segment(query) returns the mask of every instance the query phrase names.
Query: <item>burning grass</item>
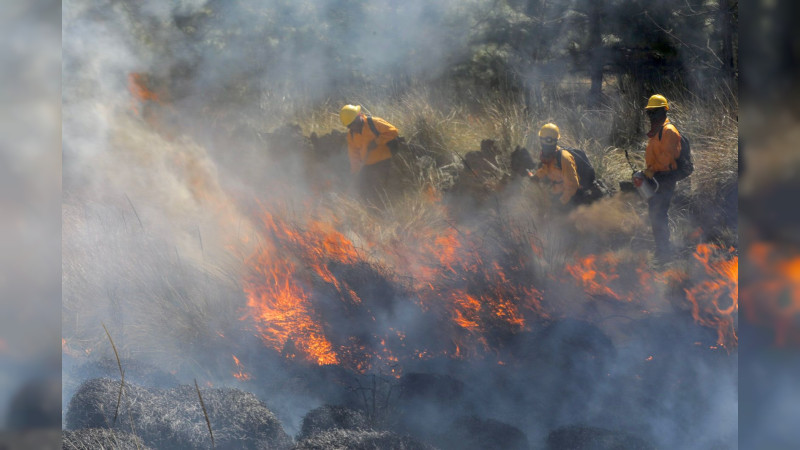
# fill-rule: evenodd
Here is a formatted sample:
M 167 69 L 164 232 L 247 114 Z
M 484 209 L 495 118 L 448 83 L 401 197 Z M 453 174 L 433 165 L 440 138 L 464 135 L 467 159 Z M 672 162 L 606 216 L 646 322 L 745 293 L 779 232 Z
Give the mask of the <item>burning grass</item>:
M 508 338 L 559 317 L 589 317 L 597 311 L 644 314 L 672 308 L 674 301 L 658 304 L 661 295 L 687 282 L 685 299 L 699 324 L 721 330 L 718 345 L 731 349 L 737 341 L 731 319 L 737 307 L 727 286 L 720 293 L 706 294 L 719 277 L 730 277 L 730 272 L 679 267 L 663 273 L 650 269 L 641 251 L 649 246 L 649 232 L 642 203 L 635 198 L 618 196 L 573 211 L 567 218 L 553 212 L 540 188 L 512 181 L 503 160 L 544 119 L 512 102 L 475 102 L 470 109 L 442 109 L 425 102 L 424 92 L 413 92 L 396 101 L 374 106 L 375 112 L 398 124 L 410 141 L 423 145 L 434 155 L 400 154 L 395 169 L 407 187 L 386 193 L 383 206 L 366 208 L 336 187 L 314 199 L 299 191 L 277 202 L 267 199 L 258 205 L 240 194 L 251 217 L 245 217 L 232 203 L 217 172 L 201 147 L 187 141 L 163 141 L 154 135 L 121 126 L 114 138 L 119 152 L 149 167 L 166 167 L 176 184 L 186 185 L 190 208 L 179 210 L 183 216 L 192 211 L 214 211 L 213 236 L 178 225 L 175 229 L 180 245 L 169 248 L 156 238 L 152 200 L 160 191 L 149 189 L 109 210 L 65 208 L 65 222 L 71 233 L 65 244 L 70 257 L 65 302 L 69 347 L 97 348 L 99 339 L 82 318 L 82 298 L 110 297 L 111 314 L 123 312 L 134 328 L 121 328 L 120 346 L 125 350 L 126 339 L 142 343 L 158 336 L 150 349 L 170 355 L 201 348 L 236 327 L 237 318 L 254 327 L 267 346 L 284 356 L 322 365 L 339 364 L 359 372 L 373 370 L 401 374 L 399 367 L 416 358 L 497 358 Z M 566 138 L 584 143 L 606 182 L 627 178 L 627 163 L 619 163 L 621 152 L 600 147 L 598 118 L 609 112 L 602 109 L 581 114 L 555 109 L 549 113 L 563 120 Z M 475 177 L 456 155 L 477 147 L 483 132 L 496 139 L 497 184 L 484 184 L 484 202 L 463 202 L 470 192 L 452 192 L 453 178 Z M 690 132 L 699 136 L 698 175 L 715 173 L 719 180 L 730 180 L 735 174 L 710 170 L 712 154 L 724 159 L 727 168 L 736 159 L 732 141 L 691 123 Z M 112 286 L 92 282 L 94 262 L 109 259 L 138 267 Z M 269 155 L 290 159 L 292 140 L 268 138 Z M 684 236 L 685 211 L 678 208 L 674 234 L 690 255 L 696 251 Z M 94 239 L 81 223 L 112 232 L 113 238 L 93 246 L 82 246 L 83 241 Z M 313 109 L 309 130 L 333 129 L 336 121 Z M 245 382 L 251 374 L 228 355 L 230 372 Z M 727 137 L 736 125 L 723 116 L 712 123 Z M 690 259 L 688 264 L 716 265 L 715 258 L 731 258 L 719 252 L 704 260 Z M 135 151 L 158 142 L 167 150 L 160 153 Z M 266 189 L 284 184 L 278 176 L 258 184 Z M 706 181 L 694 187 L 691 199 L 701 199 Z M 218 258 L 221 247 L 227 248 L 228 261 Z M 123 268 L 106 267 L 105 272 L 126 273 Z M 286 177 L 304 172 L 294 167 Z M 114 306 L 125 301 L 137 308 Z M 711 152 L 710 144 L 725 147 Z M 687 110 L 675 107 L 679 117 Z
M 268 346 L 285 353 L 287 341 L 305 359 L 322 364 L 341 363 L 361 371 L 373 366 L 371 359 L 391 364 L 403 358 L 416 358 L 419 354 L 463 357 L 476 356 L 500 345 L 501 336 L 522 331 L 530 319 L 547 317 L 540 303 L 540 293 L 526 275 L 525 259 L 529 246 L 520 250 L 511 245 L 496 254 L 484 252 L 491 244 L 488 239 L 506 239 L 497 235 L 479 235 L 472 231 L 458 229 L 441 216 L 439 224 L 417 222 L 415 226 L 396 227 L 397 218 L 390 209 L 382 219 L 377 218 L 372 229 L 358 235 L 366 250 L 358 249 L 345 235 L 354 235 L 354 229 L 339 231 L 312 218 L 303 223 L 281 220 L 266 212 L 264 218 L 265 233 L 264 246 L 248 261 L 252 271 L 245 282 L 251 315 L 264 326 L 260 329 Z M 407 328 L 411 317 L 439 328 L 441 339 L 431 339 L 432 330 L 418 330 L 411 334 Z M 338 336 L 337 328 L 346 321 L 350 336 Z M 345 354 L 351 357 L 360 354 L 366 359 L 345 362 L 339 359 Z
M 717 344 L 730 349 L 736 346 L 738 339 L 735 328 L 735 322 L 738 310 L 738 258 L 731 247 L 727 252 L 713 245 L 699 244 L 694 256 L 708 276 L 706 280 L 686 290 L 687 299 L 692 303 L 692 315 L 697 323 L 717 329 L 718 335 Z M 720 259 L 712 260 L 713 252 L 728 253 Z
M 736 257 L 707 244 L 698 245 L 693 262 L 663 270 L 653 270 L 642 255 L 627 249 L 585 255 L 575 246 L 561 264 L 544 265 L 541 259 L 550 243 L 535 240 L 536 230 L 521 228 L 512 216 L 489 215 L 494 222 L 454 225 L 443 211 L 435 222 L 436 213 L 427 215 L 428 222 L 418 220 L 404 227 L 392 208 L 371 217 L 370 229 L 357 229 L 337 216 L 333 207 L 290 219 L 264 211 L 263 246 L 247 261 L 251 274 L 244 280 L 249 310 L 244 319 L 256 321 L 265 344 L 289 358 L 300 358 L 320 365 L 339 364 L 359 372 L 376 371 L 400 375 L 403 366 L 424 356 L 463 359 L 497 359 L 510 338 L 554 317 L 582 317 L 591 320 L 621 312 L 638 317 L 677 308 L 692 312 L 695 322 L 718 331 L 717 345 L 730 351 L 737 346 L 733 319 L 738 308 Z M 556 242 L 556 252 L 566 251 Z M 429 211 L 444 206 L 428 205 Z M 682 288 L 686 295 L 673 295 Z
M 523 145 L 542 122 L 553 120 L 562 125 L 566 143 L 587 149 L 602 179 L 611 185 L 629 178 L 630 170 L 619 148 L 610 145 L 615 104 L 592 112 L 565 107 L 536 112 L 509 101 L 437 105 L 427 100 L 424 91 L 366 105 L 401 129 L 402 134 L 425 151 L 396 155 L 392 182 L 403 186 L 387 189 L 381 205 L 367 207 L 348 195 L 346 175 L 329 175 L 345 155 L 295 155 L 310 149 L 257 129 L 252 143 L 238 135 L 235 155 L 247 155 L 245 168 L 228 151 L 221 157 L 234 171 L 215 170 L 214 159 L 191 140 L 165 140 L 125 122 L 113 137 L 114 157 L 165 176 L 167 186 L 158 186 L 159 177 L 122 177 L 97 199 L 73 187 L 65 203 L 64 351 L 79 356 L 103 345 L 97 317 L 108 317 L 123 356 L 134 354 L 165 363 L 166 370 L 216 371 L 240 384 L 266 380 L 267 361 L 322 370 L 335 366 L 344 373 L 388 375 L 393 380 L 416 368 L 450 364 L 516 367 L 519 341 L 537 349 L 538 362 L 572 364 L 570 358 L 544 357 L 547 330 L 564 321 L 579 320 L 623 342 L 626 337 L 615 317 L 632 322 L 651 317 L 667 317 L 715 334 L 717 339 L 702 347 L 737 351 L 738 258 L 730 243 L 693 236 L 692 212 L 713 204 L 735 183 L 738 155 L 732 111 L 716 112 L 710 123 L 696 119 L 707 110 L 689 110 L 690 103 L 677 99 L 674 114 L 692 136 L 696 157 L 696 182 L 687 183 L 673 213 L 672 232 L 685 257 L 667 268 L 652 268 L 646 256 L 651 243 L 645 205 L 637 198 L 619 195 L 564 215 L 555 212 L 541 187 L 511 177 L 507 162 L 512 146 Z M 302 444 L 310 448 L 328 442 L 393 442 L 400 438 L 360 429 L 345 433 L 330 431 Z M 303 134 L 337 129 L 336 106 L 327 103 L 319 108 L 303 108 Z M 468 152 L 478 150 L 488 137 L 496 143 L 489 171 L 474 171 L 465 164 Z M 226 431 L 213 423 L 213 398 L 205 394 L 215 438 L 224 439 Z M 606 365 L 586 363 L 594 382 L 605 374 Z M 615 357 L 592 347 L 580 361 Z M 256 350 L 240 344 L 250 332 L 265 346 Z M 454 189 L 468 178 L 475 189 Z M 339 134 L 324 139 L 334 151 Z

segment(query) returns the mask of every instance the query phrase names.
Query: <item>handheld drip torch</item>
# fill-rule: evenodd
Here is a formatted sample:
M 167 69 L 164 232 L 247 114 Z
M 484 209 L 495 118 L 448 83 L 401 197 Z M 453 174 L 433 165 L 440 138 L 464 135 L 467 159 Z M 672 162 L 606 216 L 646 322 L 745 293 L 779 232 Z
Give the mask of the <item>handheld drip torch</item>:
M 643 199 L 648 200 L 659 190 L 659 183 L 653 178 L 647 178 L 643 171 L 636 169 L 631 162 L 626 148 L 624 151 L 626 158 L 632 170 L 632 181 L 634 186 Z

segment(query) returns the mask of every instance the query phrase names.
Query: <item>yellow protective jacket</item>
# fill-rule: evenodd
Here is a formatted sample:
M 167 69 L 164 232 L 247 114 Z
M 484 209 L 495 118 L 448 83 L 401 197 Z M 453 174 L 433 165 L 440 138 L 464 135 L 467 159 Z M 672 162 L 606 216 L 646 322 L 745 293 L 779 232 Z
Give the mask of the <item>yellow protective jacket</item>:
M 347 134 L 348 153 L 350 161 L 351 173 L 358 173 L 364 165 L 371 165 L 389 159 L 392 155 L 386 143 L 398 137 L 398 130 L 392 125 L 383 119 L 376 117 L 371 118 L 379 134 L 377 136 L 367 122 L 367 116 L 360 114 L 363 121 L 363 125 L 360 133 L 349 130 Z M 375 142 L 375 147 L 371 150 L 369 150 L 370 143 Z
M 579 180 L 575 161 L 572 155 L 568 152 L 559 147 L 556 151 L 561 152 L 561 167 L 557 167 L 557 156 L 542 162 L 542 166 L 535 172 L 534 177 L 543 180 L 550 181 L 552 188 L 552 193 L 556 195 L 560 195 L 560 203 L 567 204 L 576 193 L 579 187 Z
M 646 168 L 655 173 L 660 172 L 669 171 L 677 169 L 677 165 L 676 161 L 680 154 L 681 149 L 680 134 L 673 124 L 667 118 L 661 131 L 661 136 L 660 140 L 658 131 L 654 136 L 649 138 L 645 153 Z

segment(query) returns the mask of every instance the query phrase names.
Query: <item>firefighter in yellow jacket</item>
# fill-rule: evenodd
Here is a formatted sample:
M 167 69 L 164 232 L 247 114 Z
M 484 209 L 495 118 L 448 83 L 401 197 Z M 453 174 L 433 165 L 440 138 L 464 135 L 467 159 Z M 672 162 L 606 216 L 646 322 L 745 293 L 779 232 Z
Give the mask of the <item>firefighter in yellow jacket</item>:
M 668 261 L 672 257 L 668 213 L 671 201 L 675 191 L 676 183 L 672 175 L 677 168 L 677 163 L 681 150 L 681 137 L 679 132 L 666 116 L 670 106 L 664 96 L 656 94 L 650 97 L 646 106 L 645 111 L 650 121 L 651 127 L 647 134 L 648 141 L 645 153 L 645 159 L 646 165 L 645 176 L 658 181 L 658 188 L 655 193 L 648 201 L 649 214 L 655 243 L 655 259 L 660 262 Z
M 558 140 L 560 136 L 560 129 L 554 123 L 548 123 L 540 128 L 538 135 L 540 140 L 541 150 L 540 158 L 541 166 L 533 175 L 534 180 L 547 182 L 550 186 L 552 194 L 557 197 L 560 204 L 564 207 L 575 204 L 576 196 L 580 186 L 576 163 L 572 155 L 558 146 Z M 560 153 L 560 167 L 559 162 L 558 153 Z
M 351 173 L 358 176 L 358 184 L 359 192 L 365 200 L 376 203 L 388 180 L 391 166 L 392 151 L 397 149 L 398 139 L 398 129 L 383 119 L 366 115 L 362 113 L 361 105 L 345 105 L 340 111 L 340 119 L 343 125 L 348 128 L 347 139 Z

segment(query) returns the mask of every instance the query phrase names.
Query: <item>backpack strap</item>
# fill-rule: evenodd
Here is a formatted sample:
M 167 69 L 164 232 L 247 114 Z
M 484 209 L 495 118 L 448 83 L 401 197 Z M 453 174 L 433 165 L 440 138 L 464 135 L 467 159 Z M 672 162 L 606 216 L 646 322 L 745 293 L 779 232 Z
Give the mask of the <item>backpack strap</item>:
M 380 134 L 379 131 L 377 129 L 371 116 L 367 116 L 367 122 L 370 128 L 377 138 Z
M 661 141 L 664 127 L 666 126 L 664 125 L 662 125 L 662 126 L 659 130 L 658 136 L 659 140 L 660 141 Z M 676 169 L 671 169 L 671 171 L 677 170 L 678 162 L 680 155 L 676 160 L 675 158 L 675 163 Z M 683 135 L 678 131 L 679 135 L 681 136 L 681 140 L 683 139 Z M 675 127 L 676 131 L 677 129 L 677 127 Z M 673 126 L 674 127 L 674 123 Z
M 659 131 L 658 135 L 659 141 L 661 141 L 663 132 L 663 130 L 666 124 L 663 124 L 659 130 Z M 672 124 L 675 128 L 677 131 L 677 126 L 676 128 L 674 124 Z
M 380 136 L 380 132 L 377 129 L 371 116 L 367 116 L 366 119 L 368 125 L 371 130 L 375 135 L 376 137 Z M 354 130 L 350 129 L 349 132 L 352 137 L 355 133 Z

